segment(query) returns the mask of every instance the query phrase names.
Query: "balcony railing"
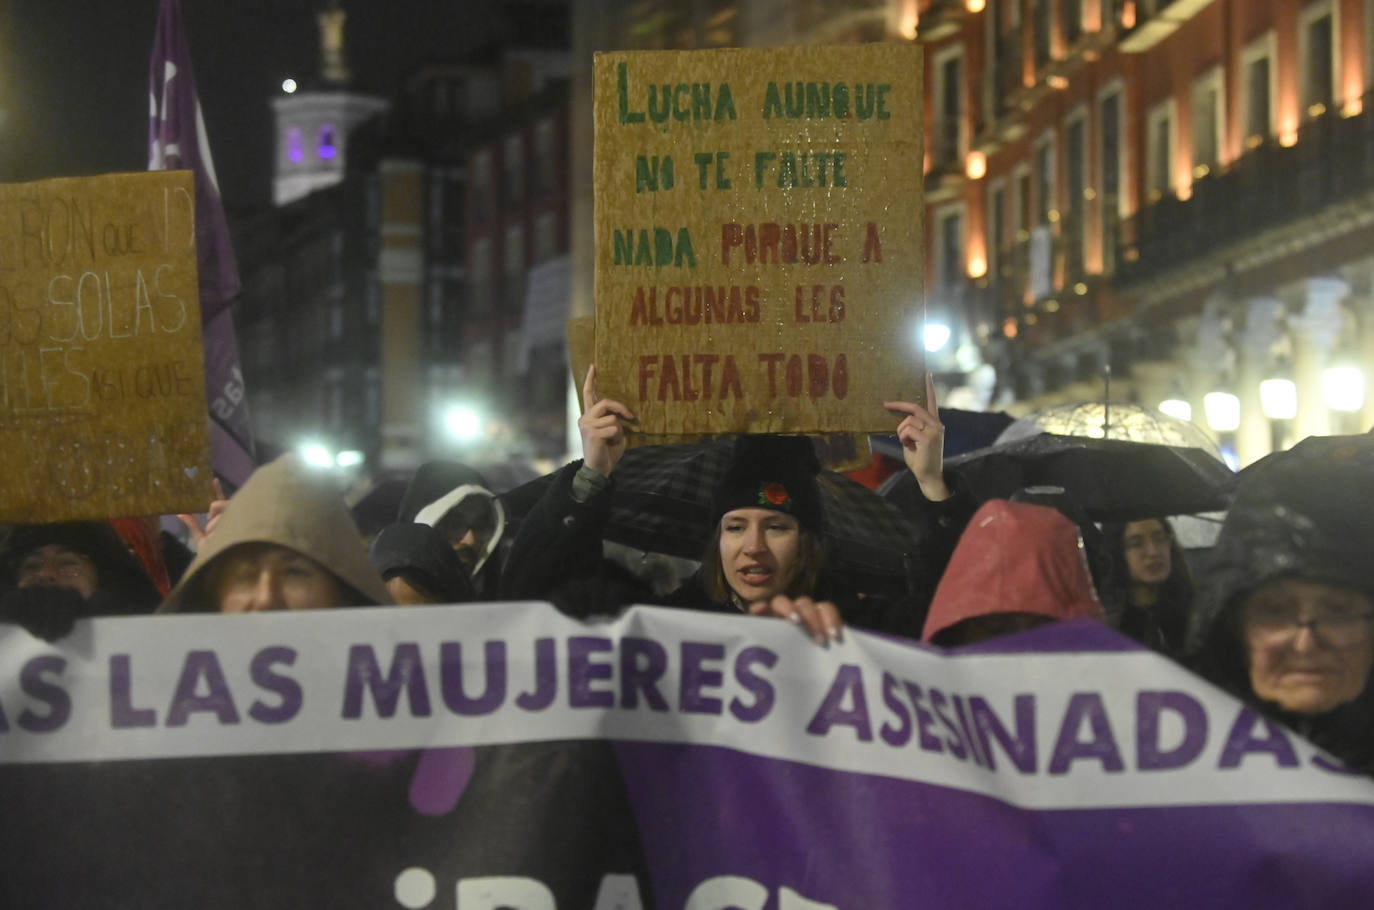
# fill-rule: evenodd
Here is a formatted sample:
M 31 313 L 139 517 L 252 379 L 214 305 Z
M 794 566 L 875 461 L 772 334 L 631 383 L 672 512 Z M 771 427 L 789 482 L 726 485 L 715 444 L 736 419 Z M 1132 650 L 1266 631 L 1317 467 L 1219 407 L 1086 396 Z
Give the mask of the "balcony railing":
M 1325 210 L 1374 189 L 1374 116 L 1366 114 L 1345 118 L 1330 113 L 1304 123 L 1293 146 L 1283 147 L 1271 140 L 1243 155 L 1225 173 L 1209 175 L 1193 183 L 1191 198 L 1186 201 L 1171 196 L 1148 206 L 1123 222 L 1116 268 L 1120 285 L 1135 284 L 1158 272 L 1198 260 L 1235 243 Z

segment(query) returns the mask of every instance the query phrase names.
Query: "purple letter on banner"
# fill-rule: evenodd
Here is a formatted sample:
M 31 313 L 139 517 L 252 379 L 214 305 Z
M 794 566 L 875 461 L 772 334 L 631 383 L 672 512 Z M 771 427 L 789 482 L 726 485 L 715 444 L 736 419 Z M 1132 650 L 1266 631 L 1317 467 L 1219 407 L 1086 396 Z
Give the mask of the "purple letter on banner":
M 521 693 L 516 700 L 516 705 L 524 710 L 533 712 L 545 710 L 552 702 L 557 692 L 556 643 L 552 637 L 543 637 L 535 641 L 535 669 L 536 675 L 534 691 Z
M 1073 761 L 1080 759 L 1095 759 L 1101 761 L 1105 772 L 1119 772 L 1124 770 L 1124 764 L 1113 736 L 1106 712 L 1100 695 L 1092 692 L 1082 692 L 1073 694 L 1066 711 L 1048 770 L 1052 774 L 1064 774 L 1068 772 Z M 1087 740 L 1078 740 L 1077 733 L 1085 717 L 1089 722 L 1092 738 Z
M 1272 753 L 1279 767 L 1296 767 L 1300 763 L 1290 742 L 1279 727 L 1247 707 L 1240 711 L 1228 735 L 1219 763 L 1219 768 L 1236 768 L 1247 754 L 1258 752 Z M 1256 737 L 1252 734 L 1257 723 L 1269 734 L 1263 737 Z
M 760 664 L 771 669 L 778 662 L 778 655 L 767 648 L 752 646 L 744 649 L 738 654 L 735 663 L 735 677 L 742 687 L 754 696 L 754 704 L 746 705 L 738 698 L 732 698 L 729 711 L 738 720 L 751 723 L 759 721 L 771 711 L 776 697 L 773 686 L 765 677 L 755 674 L 750 667 L 754 664 Z
M 1035 697 L 1030 694 L 1018 694 L 1013 701 L 1016 718 L 1016 734 L 1013 738 L 992 709 L 983 698 L 974 695 L 969 697 L 969 708 L 989 770 L 995 768 L 995 760 L 989 745 L 990 732 L 1019 771 L 1028 775 L 1036 772 Z
M 413 716 L 430 716 L 431 710 L 419 647 L 414 643 L 398 643 L 395 649 L 391 669 L 384 680 L 372 646 L 364 644 L 355 645 L 350 648 L 342 716 L 346 719 L 359 719 L 362 713 L 364 683 L 370 691 L 379 717 L 388 718 L 394 715 L 402 689 L 406 691 Z
M 505 642 L 497 640 L 485 642 L 484 652 L 485 686 L 482 695 L 476 698 L 469 697 L 463 689 L 463 666 L 461 642 L 445 642 L 441 644 L 440 664 L 441 686 L 444 701 L 449 710 L 459 715 L 474 716 L 488 714 L 499 708 L 505 701 L 507 680 Z
M 861 670 L 858 666 L 847 664 L 840 667 L 822 703 L 806 728 L 808 734 L 825 736 L 833 725 L 840 724 L 852 726 L 859 740 L 865 742 L 873 740 Z M 852 709 L 842 708 L 846 693 L 853 699 Z
M 720 688 L 724 676 L 719 669 L 706 668 L 703 664 L 707 660 L 718 661 L 724 658 L 724 645 L 712 643 L 683 642 L 681 647 L 680 710 L 686 713 L 720 714 L 723 707 L 722 700 L 702 694 L 702 689 L 706 687 Z
M 110 677 L 111 721 L 112 727 L 116 729 L 150 727 L 156 725 L 156 713 L 153 708 L 135 708 L 131 702 L 131 663 L 130 656 L 126 654 L 115 654 L 110 657 Z
M 204 711 L 215 713 L 222 724 L 238 724 L 239 716 L 226 680 L 215 653 L 207 649 L 188 652 L 167 716 L 166 725 L 172 727 L 186 725 L 191 712 Z M 203 678 L 208 690 L 205 695 L 198 695 L 196 691 Z
M 900 699 L 901 682 L 889 673 L 884 672 L 882 678 L 883 700 L 889 711 L 900 719 L 900 725 L 895 727 L 885 722 L 880 729 L 880 735 L 884 742 L 891 746 L 898 747 L 903 746 L 910 740 L 912 729 L 911 719 Z
M 656 686 L 667 670 L 667 654 L 663 646 L 657 641 L 640 637 L 626 636 L 621 640 L 620 659 L 621 708 L 637 710 L 641 692 L 648 707 L 653 711 L 665 712 L 669 709 L 666 700 Z
M 61 675 L 66 666 L 66 660 L 58 655 L 43 655 L 28 660 L 21 669 L 20 681 L 22 690 L 28 695 L 46 704 L 48 709 L 44 715 L 37 714 L 25 707 L 16 720 L 20 728 L 33 733 L 47 733 L 61 728 L 71 715 L 71 702 L 69 694 L 62 688 L 43 678 L 45 672 Z
M 303 693 L 300 685 L 292 678 L 273 672 L 273 664 L 293 665 L 298 653 L 294 649 L 283 646 L 272 646 L 263 649 L 256 654 L 251 662 L 250 671 L 253 682 L 261 688 L 279 696 L 282 702 L 274 708 L 256 699 L 247 712 L 256 721 L 266 724 L 279 724 L 293 719 L 299 712 L 303 703 Z
M 1137 697 L 1137 768 L 1142 771 L 1178 769 L 1192 763 L 1201 753 L 1206 744 L 1208 725 L 1205 709 L 1195 698 L 1183 692 L 1175 691 L 1141 691 Z M 1163 710 L 1171 710 L 1180 716 L 1184 726 L 1183 741 L 1170 751 L 1161 751 L 1159 743 L 1159 719 Z
M 608 663 L 595 663 L 591 658 L 594 653 L 611 651 L 613 646 L 610 640 L 601 637 L 583 636 L 573 636 L 568 641 L 569 661 L 569 705 L 574 708 L 597 707 L 610 708 L 614 703 L 613 691 L 593 689 L 592 682 L 599 680 L 609 680 L 612 676 L 612 666 Z

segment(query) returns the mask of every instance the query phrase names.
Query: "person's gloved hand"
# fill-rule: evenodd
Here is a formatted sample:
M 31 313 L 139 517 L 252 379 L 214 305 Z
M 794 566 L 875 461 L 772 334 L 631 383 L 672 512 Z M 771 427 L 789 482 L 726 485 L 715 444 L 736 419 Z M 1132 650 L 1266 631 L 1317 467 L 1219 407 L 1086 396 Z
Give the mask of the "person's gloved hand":
M 71 633 L 75 622 L 90 615 L 90 604 L 78 591 L 62 586 L 34 585 L 11 590 L 0 597 L 0 621 L 9 622 L 19 625 L 35 636 L 49 642 L 55 642 Z

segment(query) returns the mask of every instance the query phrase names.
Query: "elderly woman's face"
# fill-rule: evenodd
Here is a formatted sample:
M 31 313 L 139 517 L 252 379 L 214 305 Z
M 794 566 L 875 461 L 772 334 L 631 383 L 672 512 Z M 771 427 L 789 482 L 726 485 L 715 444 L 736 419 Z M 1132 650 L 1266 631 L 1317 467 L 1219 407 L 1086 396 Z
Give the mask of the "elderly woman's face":
M 1244 636 L 1248 651 L 1251 686 L 1256 695 L 1291 712 L 1321 714 L 1356 698 L 1365 688 L 1374 659 L 1374 638 L 1371 634 L 1371 617 L 1374 613 L 1369 598 L 1355 590 L 1296 578 L 1271 580 L 1250 593 L 1243 604 Z
M 721 567 L 728 585 L 747 603 L 767 600 L 788 590 L 799 569 L 801 545 L 801 530 L 796 519 L 782 512 L 759 508 L 743 508 L 729 511 L 721 518 L 720 545 Z

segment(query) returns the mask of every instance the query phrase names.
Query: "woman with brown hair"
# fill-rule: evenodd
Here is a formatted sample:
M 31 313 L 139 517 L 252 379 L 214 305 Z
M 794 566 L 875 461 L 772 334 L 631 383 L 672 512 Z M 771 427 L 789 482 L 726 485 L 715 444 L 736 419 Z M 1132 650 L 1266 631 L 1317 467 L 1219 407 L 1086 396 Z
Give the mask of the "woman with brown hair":
M 821 468 L 806 437 L 742 436 L 737 439 L 726 474 L 712 494 L 712 530 L 699 571 L 669 595 L 659 598 L 626 572 L 602 560 L 602 535 L 614 482 L 613 470 L 626 448 L 625 423 L 636 418 L 623 403 L 597 396 L 594 365 L 584 383 L 585 412 L 579 422 L 586 459 L 566 467 L 524 521 L 507 563 L 503 593 L 510 598 L 549 598 L 566 613 L 579 616 L 616 610 L 629 603 L 655 603 L 666 606 L 784 618 L 796 623 L 818 644 L 837 638 L 845 624 L 918 638 L 926 603 L 860 596 L 826 570 L 822 538 L 825 522 L 817 476 Z M 908 466 L 933 509 L 973 511 L 953 495 L 943 476 L 943 428 L 936 417 L 933 382 L 927 377 L 927 407 L 901 401 L 884 402 L 886 408 L 902 415 L 898 428 Z M 921 573 L 932 591 L 943 564 Z M 946 522 L 952 540 L 963 529 L 961 520 Z

